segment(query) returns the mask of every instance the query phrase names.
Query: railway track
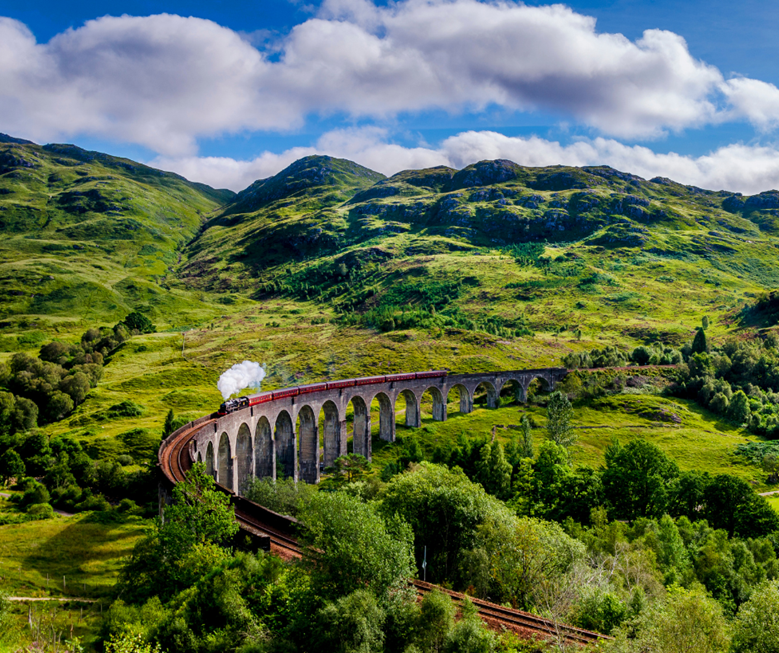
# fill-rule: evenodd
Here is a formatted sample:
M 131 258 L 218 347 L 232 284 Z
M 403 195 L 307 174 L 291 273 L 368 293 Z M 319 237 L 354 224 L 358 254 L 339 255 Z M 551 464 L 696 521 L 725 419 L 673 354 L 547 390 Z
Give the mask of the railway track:
M 471 597 L 419 580 L 411 581 L 419 595 L 423 596 L 437 589 L 451 596 L 456 603 L 461 603 L 467 598 L 471 600 L 483 621 L 494 630 L 509 630 L 525 638 L 551 639 L 558 636 L 573 644 L 583 645 L 610 638 L 603 635 L 562 624 L 532 614 L 509 608 Z M 297 523 L 294 519 L 280 515 L 237 495 L 223 486 L 216 486 L 230 496 L 240 528 L 248 534 L 266 540 L 270 552 L 286 560 L 299 558 L 304 554 L 294 534 Z M 185 478 L 186 472 L 192 467 L 187 445 L 196 431 L 216 420 L 209 419 L 187 425 L 164 440 L 158 454 L 159 466 L 167 484 L 171 487 Z
M 582 645 L 609 638 L 599 634 L 556 622 L 533 614 L 517 610 L 472 597 L 419 580 L 414 580 L 413 584 L 419 594 L 423 596 L 435 590 L 448 594 L 459 605 L 466 597 L 473 603 L 482 619 L 491 625 L 505 628 L 521 635 L 549 638 L 554 637 L 564 637 L 568 642 Z

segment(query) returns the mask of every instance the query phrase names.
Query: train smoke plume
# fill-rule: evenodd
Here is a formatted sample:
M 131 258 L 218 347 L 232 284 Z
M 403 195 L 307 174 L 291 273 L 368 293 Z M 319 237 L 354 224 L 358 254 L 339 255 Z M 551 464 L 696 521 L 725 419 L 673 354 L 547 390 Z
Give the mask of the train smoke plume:
M 218 380 L 217 387 L 225 400 L 239 391 L 247 388 L 257 391 L 261 390 L 261 383 L 266 375 L 265 367 L 258 363 L 244 360 L 242 363 L 236 364 L 222 374 Z

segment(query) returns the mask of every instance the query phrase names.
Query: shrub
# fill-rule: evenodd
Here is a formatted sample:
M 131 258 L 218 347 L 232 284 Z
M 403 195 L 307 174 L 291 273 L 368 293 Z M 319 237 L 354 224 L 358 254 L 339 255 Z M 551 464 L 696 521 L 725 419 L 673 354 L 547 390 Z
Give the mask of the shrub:
M 54 511 L 52 507 L 49 503 L 37 503 L 29 506 L 26 512 L 32 519 L 39 520 L 54 518 Z

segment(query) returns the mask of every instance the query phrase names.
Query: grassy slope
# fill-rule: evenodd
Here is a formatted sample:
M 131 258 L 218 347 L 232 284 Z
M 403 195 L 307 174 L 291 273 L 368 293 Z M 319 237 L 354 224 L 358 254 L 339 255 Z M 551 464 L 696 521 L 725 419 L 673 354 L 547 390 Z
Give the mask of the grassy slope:
M 131 310 L 143 310 L 156 320 L 185 322 L 194 318 L 200 306 L 199 297 L 178 289 L 171 268 L 177 264 L 182 246 L 197 232 L 206 216 L 233 195 L 228 191 L 218 191 L 130 161 L 69 146 L 43 146 L 0 142 L 0 297 L 0 311 L 6 319 L 3 323 L 4 349 L 34 344 L 35 332 L 57 327 L 65 328 L 76 319 L 88 325 L 119 320 Z M 26 332 L 26 339 L 21 344 L 15 341 Z
M 85 443 L 93 455 L 110 458 L 133 451 L 138 442 L 122 435 L 141 427 L 151 439 L 158 438 L 167 409 L 193 416 L 212 410 L 220 399 L 214 384 L 225 367 L 248 358 L 268 364 L 267 388 L 317 380 L 414 369 L 449 367 L 453 372 L 555 365 L 568 351 L 613 343 L 628 347 L 654 339 L 683 342 L 706 314 L 715 339 L 735 331 L 737 310 L 754 295 L 779 284 L 773 265 L 777 245 L 771 196 L 743 200 L 661 181 L 647 182 L 609 170 L 527 169 L 499 164 L 473 166 L 459 173 L 446 169 L 407 172 L 388 179 L 345 161 L 315 158 L 303 160 L 275 178 L 255 184 L 222 209 L 229 197 L 128 162 L 78 151 L 0 144 L 0 152 L 27 161 L 0 173 L 2 234 L 0 361 L 19 349 L 34 353 L 44 338 L 77 339 L 88 326 L 116 321 L 132 308 L 148 310 L 162 332 L 134 338 L 112 355 L 101 383 L 71 417 L 46 429 L 50 434 L 69 433 Z M 680 427 L 662 428 L 636 414 L 670 401 L 650 395 L 625 395 L 577 407 L 576 424 L 608 428 L 581 429 L 576 464 L 599 465 L 610 438 L 648 437 L 677 459 L 681 467 L 730 472 L 763 486 L 760 471 L 732 457 L 733 447 L 746 436 L 687 402 L 671 401 L 683 420 Z M 379 306 L 396 289 L 448 283 L 466 276 L 472 279 L 447 306 L 474 317 L 496 316 L 529 324 L 535 335 L 515 338 L 456 328 L 385 332 L 332 324 L 338 305 L 353 304 L 358 312 Z M 89 549 L 69 567 L 98 588 L 107 584 L 133 539 L 133 528 L 84 524 L 77 517 L 0 529 L 0 575 L 12 585 L 23 555 L 14 542 L 34 542 L 52 553 L 51 542 L 90 540 Z M 510 407 L 459 417 L 451 404 L 452 419 L 442 425 L 428 420 L 413 435 L 400 426 L 400 437 L 419 437 L 427 448 L 452 439 L 460 432 L 488 435 L 494 426 L 518 424 L 520 408 Z M 306 275 L 311 268 L 343 264 L 350 270 L 342 291 L 326 301 L 274 294 L 264 291 L 268 283 Z M 545 255 L 559 261 L 545 268 L 518 264 L 505 250 L 510 240 L 549 239 Z M 40 573 L 61 568 L 66 556 L 21 565 L 28 591 L 43 591 Z M 105 419 L 106 408 L 128 397 L 145 408 L 140 418 Z M 395 455 L 393 448 L 375 441 L 377 467 Z M 650 201 L 639 214 L 623 202 L 628 195 Z M 543 410 L 530 407 L 537 425 L 544 426 Z M 509 438 L 512 429 L 497 428 L 497 438 Z

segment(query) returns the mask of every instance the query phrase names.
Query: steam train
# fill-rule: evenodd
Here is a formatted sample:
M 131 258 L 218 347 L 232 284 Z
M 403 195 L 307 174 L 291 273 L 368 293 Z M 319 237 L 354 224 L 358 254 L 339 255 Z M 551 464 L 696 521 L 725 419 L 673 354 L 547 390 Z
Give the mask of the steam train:
M 317 383 L 260 393 L 252 396 L 246 396 L 230 399 L 221 404 L 217 412 L 217 416 L 223 416 L 238 410 L 280 399 L 322 391 L 390 382 L 408 381 L 418 379 L 444 378 L 448 373 L 445 369 L 412 373 L 402 373 Z

